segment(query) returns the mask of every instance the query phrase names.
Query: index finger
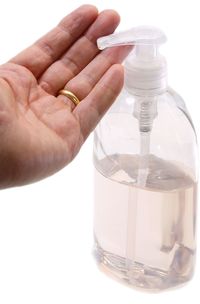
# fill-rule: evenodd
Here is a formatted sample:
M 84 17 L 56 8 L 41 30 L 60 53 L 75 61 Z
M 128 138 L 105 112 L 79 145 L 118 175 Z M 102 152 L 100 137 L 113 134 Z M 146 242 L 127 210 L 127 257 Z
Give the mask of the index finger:
M 55 61 L 61 57 L 66 51 L 83 33 L 94 21 L 98 17 L 98 12 L 96 7 L 91 5 L 83 5 L 71 13 L 67 16 L 52 30 L 29 47 L 9 61 L 23 66 L 24 66 L 30 70 L 34 75 L 37 78 Z

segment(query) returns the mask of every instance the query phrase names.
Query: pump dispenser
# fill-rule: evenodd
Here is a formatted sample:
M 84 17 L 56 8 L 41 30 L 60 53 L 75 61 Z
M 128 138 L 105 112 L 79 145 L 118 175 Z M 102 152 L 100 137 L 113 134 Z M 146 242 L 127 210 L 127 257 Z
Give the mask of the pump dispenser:
M 161 290 L 185 283 L 192 277 L 194 266 L 196 245 L 195 238 L 196 197 L 197 181 L 197 148 L 195 131 L 188 112 L 182 99 L 175 91 L 168 87 L 167 80 L 167 66 L 165 58 L 159 53 L 159 46 L 166 41 L 166 35 L 160 30 L 153 27 L 141 26 L 121 33 L 117 33 L 98 39 L 97 43 L 100 50 L 109 47 L 128 45 L 133 45 L 133 50 L 124 63 L 125 73 L 125 81 L 123 90 L 115 102 L 94 131 L 95 199 L 94 230 L 95 238 L 95 256 L 102 269 L 134 287 L 152 290 Z
M 151 92 L 152 95 L 158 94 L 166 89 L 167 81 L 167 75 L 166 62 L 163 56 L 160 55 L 158 49 L 160 45 L 166 42 L 166 37 L 162 31 L 156 28 L 144 26 L 140 27 L 132 28 L 131 30 L 117 34 L 113 34 L 109 36 L 98 39 L 97 43 L 100 50 L 103 50 L 104 48 L 117 46 L 124 45 L 134 45 L 134 51 L 128 58 L 125 65 L 126 73 L 126 81 L 125 81 L 127 88 L 135 94 L 139 91 L 140 95 L 144 90 L 143 95 L 148 89 L 148 96 Z

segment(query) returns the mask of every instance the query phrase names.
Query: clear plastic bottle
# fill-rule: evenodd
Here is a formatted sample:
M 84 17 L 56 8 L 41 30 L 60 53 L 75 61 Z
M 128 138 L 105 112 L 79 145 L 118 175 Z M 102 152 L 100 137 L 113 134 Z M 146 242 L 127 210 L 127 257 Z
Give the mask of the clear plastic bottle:
M 182 98 L 167 86 L 166 63 L 163 57 L 157 52 L 157 46 L 165 41 L 165 35 L 157 28 L 139 27 L 123 33 L 101 38 L 98 42 L 100 48 L 124 44 L 134 44 L 135 48 L 125 63 L 125 85 L 119 97 L 102 120 L 95 131 L 94 140 L 95 190 L 95 213 L 94 217 L 95 255 L 98 262 L 104 270 L 133 286 L 153 290 L 160 290 L 176 286 L 189 280 L 192 276 L 194 268 L 196 244 L 195 239 L 195 226 L 197 195 L 197 150 L 196 137 L 193 125 Z

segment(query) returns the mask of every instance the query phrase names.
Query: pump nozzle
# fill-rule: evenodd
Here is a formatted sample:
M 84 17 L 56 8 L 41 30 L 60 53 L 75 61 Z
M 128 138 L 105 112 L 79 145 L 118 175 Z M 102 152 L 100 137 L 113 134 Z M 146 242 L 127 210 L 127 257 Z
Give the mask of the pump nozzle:
M 160 55 L 158 51 L 158 47 L 162 44 L 166 42 L 166 37 L 164 33 L 159 29 L 155 27 L 145 26 L 139 26 L 123 32 L 119 33 L 115 33 L 108 36 L 102 37 L 97 40 L 98 47 L 102 50 L 108 47 L 111 47 L 127 45 L 134 45 L 134 49 L 128 57 L 125 63 L 125 85 L 129 91 L 134 91 L 134 93 L 138 93 L 138 90 L 140 95 L 156 95 L 166 87 L 166 63 L 164 57 Z
M 166 38 L 165 34 L 159 29 L 155 27 L 145 26 L 139 26 L 120 33 L 111 34 L 111 35 L 99 38 L 97 42 L 99 49 L 103 50 L 104 49 L 108 47 L 124 45 L 149 45 L 157 47 L 161 44 L 165 43 L 167 39 Z

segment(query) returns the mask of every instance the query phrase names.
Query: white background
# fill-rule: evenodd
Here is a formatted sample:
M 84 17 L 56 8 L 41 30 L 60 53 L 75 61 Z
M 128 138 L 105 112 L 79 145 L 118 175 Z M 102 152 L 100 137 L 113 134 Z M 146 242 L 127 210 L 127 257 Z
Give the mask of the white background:
M 4 190 L 0 192 L 0 303 L 25 304 L 77 303 L 114 304 L 175 303 L 175 301 L 185 303 L 195 298 L 194 303 L 199 302 L 200 270 L 200 250 L 197 256 L 197 266 L 195 276 L 191 283 L 183 288 L 158 294 L 152 294 L 142 293 L 128 288 L 113 281 L 98 271 L 91 255 L 92 241 L 93 186 L 92 147 L 92 135 L 88 140 L 75 160 L 67 167 L 57 174 L 43 181 L 26 187 Z M 129 0 L 117 1 L 107 0 L 94 1 L 89 2 L 98 6 L 100 10 L 107 8 L 115 8 L 121 14 L 122 20 L 121 28 L 126 28 L 142 24 L 151 24 L 162 28 L 168 36 L 168 44 L 162 49 L 168 59 L 170 85 L 180 93 L 185 100 L 194 122 L 199 137 L 200 133 L 199 105 L 200 101 L 200 45 L 199 41 L 200 33 L 199 0 L 139 0 L 133 1 Z M 85 1 L 67 0 L 44 1 L 7 0 L 1 3 L 0 18 L 0 62 L 2 63 L 30 44 L 54 26 L 65 15 Z

